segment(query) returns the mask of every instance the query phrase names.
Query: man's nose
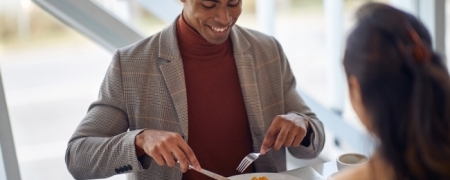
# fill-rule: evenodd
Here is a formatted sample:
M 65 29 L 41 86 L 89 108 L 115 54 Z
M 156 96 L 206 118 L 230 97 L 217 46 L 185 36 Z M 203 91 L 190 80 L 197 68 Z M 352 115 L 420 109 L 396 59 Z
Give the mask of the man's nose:
M 216 15 L 215 20 L 221 23 L 221 25 L 228 25 L 232 18 L 230 15 L 228 8 L 221 8 Z

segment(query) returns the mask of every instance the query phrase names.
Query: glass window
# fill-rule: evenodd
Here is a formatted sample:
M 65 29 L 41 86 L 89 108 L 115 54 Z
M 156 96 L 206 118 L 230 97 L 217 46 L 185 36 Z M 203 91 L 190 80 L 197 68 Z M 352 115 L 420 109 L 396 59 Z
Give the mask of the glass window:
M 66 167 L 64 157 L 68 141 L 78 124 L 84 116 L 90 103 L 96 100 L 100 85 L 110 61 L 112 55 L 87 38 L 63 24 L 43 10 L 28 1 L 21 0 L 3 4 L 0 8 L 0 64 L 12 128 L 22 179 L 49 180 L 72 179 Z M 125 179 L 124 176 L 118 176 L 111 179 Z

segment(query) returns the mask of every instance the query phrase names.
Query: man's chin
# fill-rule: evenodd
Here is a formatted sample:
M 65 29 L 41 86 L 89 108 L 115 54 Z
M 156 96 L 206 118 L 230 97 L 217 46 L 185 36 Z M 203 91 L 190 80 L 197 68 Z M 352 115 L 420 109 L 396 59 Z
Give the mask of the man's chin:
M 209 43 L 217 45 L 224 43 L 228 38 L 230 36 L 228 35 L 224 37 L 218 37 L 212 38 L 214 37 L 205 38 Z
M 218 33 L 217 34 L 213 32 L 209 32 L 207 35 L 207 37 L 204 36 L 204 37 L 209 43 L 217 45 L 224 43 L 228 38 L 230 34 L 229 32 L 225 33 L 222 34 Z

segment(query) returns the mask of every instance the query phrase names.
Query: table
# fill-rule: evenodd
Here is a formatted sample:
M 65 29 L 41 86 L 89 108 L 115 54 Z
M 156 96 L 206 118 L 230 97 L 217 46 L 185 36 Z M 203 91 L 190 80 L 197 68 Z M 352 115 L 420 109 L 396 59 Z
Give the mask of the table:
M 320 164 L 311 166 L 302 167 L 283 172 L 280 173 L 291 175 L 295 177 L 298 177 L 305 180 L 326 180 L 329 176 L 338 171 L 337 166 L 335 161 L 331 161 Z

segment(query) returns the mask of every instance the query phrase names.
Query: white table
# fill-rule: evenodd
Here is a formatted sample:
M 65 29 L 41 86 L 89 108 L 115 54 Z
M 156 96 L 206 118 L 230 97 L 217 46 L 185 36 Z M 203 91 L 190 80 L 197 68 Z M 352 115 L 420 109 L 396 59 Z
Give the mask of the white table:
M 332 161 L 312 166 L 308 166 L 295 169 L 287 171 L 281 173 L 290 175 L 296 177 L 298 177 L 303 180 L 325 180 L 332 174 L 336 172 L 337 172 L 337 166 L 335 161 Z

